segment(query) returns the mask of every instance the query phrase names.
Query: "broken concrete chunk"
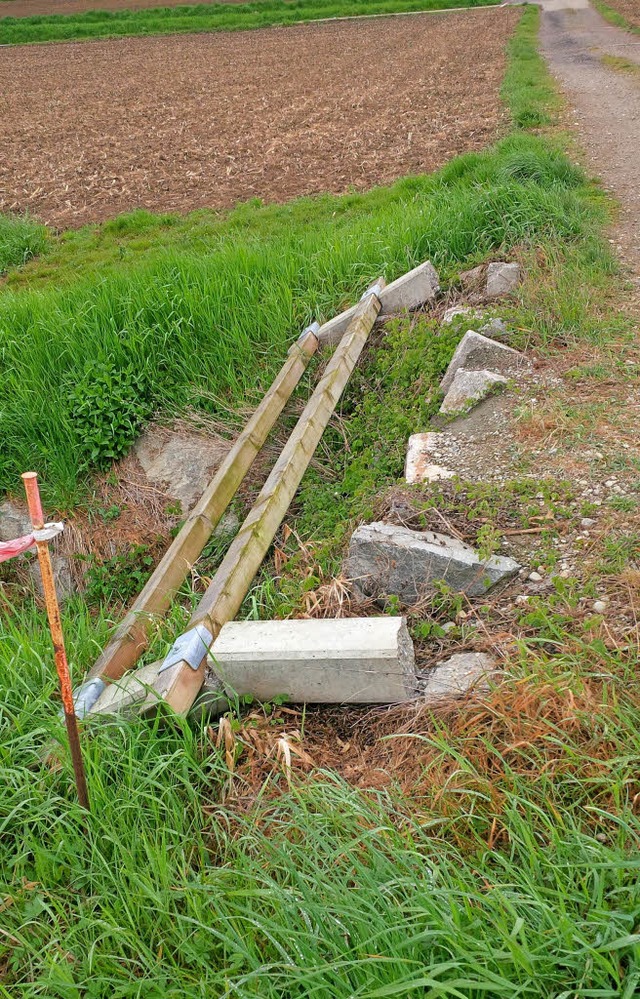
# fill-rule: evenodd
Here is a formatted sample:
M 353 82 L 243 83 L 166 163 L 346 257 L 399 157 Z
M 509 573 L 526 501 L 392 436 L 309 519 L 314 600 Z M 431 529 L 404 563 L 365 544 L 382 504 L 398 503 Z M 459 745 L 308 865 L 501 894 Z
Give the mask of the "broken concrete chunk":
M 214 687 L 216 678 L 229 695 L 250 695 L 264 702 L 280 695 L 295 703 L 394 703 L 416 697 L 417 687 L 413 644 L 403 617 L 367 617 L 366 618 L 232 622 L 224 625 L 211 650 L 209 688 Z
M 473 689 L 487 691 L 490 678 L 496 671 L 495 662 L 488 654 L 468 652 L 456 654 L 419 677 L 419 682 L 423 689 L 422 697 L 426 703 L 436 705 L 441 702 L 463 696 Z
M 483 335 L 488 338 L 499 339 L 503 338 L 508 335 L 509 330 L 501 318 L 494 318 L 490 320 L 479 329 L 479 334 Z
M 502 374 L 511 375 L 527 366 L 528 362 L 525 356 L 509 347 L 472 330 L 468 330 L 458 345 L 440 385 L 442 391 L 447 392 L 452 383 L 458 369 L 477 370 L 485 369 Z
M 488 266 L 487 272 L 486 293 L 487 297 L 494 298 L 507 295 L 516 290 L 521 278 L 521 271 L 519 263 L 492 262 Z
M 388 596 L 395 595 L 405 606 L 410 606 L 433 591 L 436 582 L 443 581 L 453 590 L 464 592 L 471 596 L 484 594 L 491 586 L 516 574 L 520 567 L 514 559 L 496 556 L 483 560 L 472 547 L 457 539 L 428 531 L 422 532 L 380 522 L 361 526 L 352 534 L 345 572 L 358 595 L 383 601 Z
M 391 315 L 415 309 L 433 300 L 439 290 L 439 277 L 431 262 L 427 261 L 387 285 L 380 294 L 381 308 L 380 317 Z M 338 344 L 355 312 L 355 306 L 348 309 L 321 326 L 317 337 L 323 347 Z
M 503 376 L 487 370 L 475 370 L 471 371 L 461 368 L 457 372 L 440 408 L 440 414 L 452 414 L 464 412 L 493 392 L 507 384 L 507 379 Z
M 468 306 L 454 306 L 447 309 L 443 315 L 442 320 L 442 324 L 448 324 L 459 317 L 466 316 L 471 320 L 480 319 L 480 313 L 472 307 Z
M 405 468 L 405 478 L 407 483 L 411 484 L 431 482 L 454 477 L 454 472 L 431 461 L 430 459 L 440 435 L 436 433 L 422 433 L 413 435 L 409 438 Z

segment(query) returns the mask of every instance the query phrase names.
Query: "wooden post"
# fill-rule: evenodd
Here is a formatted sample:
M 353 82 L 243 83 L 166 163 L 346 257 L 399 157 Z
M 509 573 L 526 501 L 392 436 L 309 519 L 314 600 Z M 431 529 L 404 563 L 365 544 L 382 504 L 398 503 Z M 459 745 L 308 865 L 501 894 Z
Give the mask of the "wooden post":
M 193 510 L 106 647 L 87 675 L 87 679 L 117 680 L 133 667 L 147 644 L 149 632 L 154 619 L 166 613 L 174 596 L 201 552 L 230 502 L 318 347 L 318 340 L 311 326 L 290 349 L 286 361 L 255 412 L 229 452 L 199 502 Z M 97 694 L 101 688 L 99 683 L 94 688 Z
M 89 810 L 89 801 L 70 676 L 50 554 L 47 540 L 38 539 L 38 533 L 47 534 L 44 530 L 44 520 L 36 472 L 26 472 L 22 474 L 29 512 L 36 539 L 37 553 L 41 572 L 46 609 L 53 643 L 55 663 L 60 685 L 60 689 L 79 803 L 84 809 Z
M 140 711 L 163 701 L 179 714 L 188 712 L 203 684 L 207 652 L 223 625 L 234 618 L 274 537 L 366 342 L 380 309 L 379 293 L 385 284 L 381 277 L 358 305 L 346 331 L 263 488 L 191 619 L 188 634 L 197 640 L 190 645 L 190 662 L 170 653 L 165 661 L 145 668 L 145 684 L 150 690 L 144 701 L 138 703 Z M 202 635 L 205 628 L 209 635 L 199 643 L 195 628 Z M 108 699 L 117 711 L 117 700 L 112 694 Z

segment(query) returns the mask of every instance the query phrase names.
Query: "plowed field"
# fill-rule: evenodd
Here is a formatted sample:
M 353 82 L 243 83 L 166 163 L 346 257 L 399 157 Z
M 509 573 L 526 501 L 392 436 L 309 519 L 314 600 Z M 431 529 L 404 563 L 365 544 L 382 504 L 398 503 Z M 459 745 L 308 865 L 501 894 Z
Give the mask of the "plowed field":
M 255 196 L 271 202 L 306 194 L 366 189 L 408 174 L 432 170 L 458 154 L 483 147 L 495 137 L 503 117 L 498 92 L 505 66 L 505 46 L 520 14 L 515 9 L 500 9 L 278 28 L 228 34 L 188 35 L 4 48 L 0 63 L 0 210 L 26 211 L 59 227 L 74 227 L 141 206 L 156 211 L 184 211 L 203 206 L 224 207 Z

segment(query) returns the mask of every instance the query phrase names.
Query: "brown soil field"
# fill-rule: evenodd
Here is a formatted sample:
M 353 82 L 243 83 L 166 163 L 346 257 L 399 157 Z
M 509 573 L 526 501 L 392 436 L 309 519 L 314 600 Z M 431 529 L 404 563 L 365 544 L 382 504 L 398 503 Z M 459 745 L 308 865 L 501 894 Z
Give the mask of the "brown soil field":
M 155 211 L 185 212 L 200 207 L 224 208 L 255 196 L 274 202 L 325 191 L 338 193 L 390 183 L 401 176 L 433 170 L 461 152 L 480 149 L 495 138 L 505 117 L 498 93 L 505 66 L 505 45 L 520 15 L 515 9 L 501 9 L 258 30 L 240 33 L 187 35 L 17 47 L 2 50 L 0 75 L 0 211 L 24 211 L 59 227 L 74 227 L 140 207 Z
M 112 11 L 127 10 L 136 10 L 156 7 L 166 7 L 218 3 L 243 3 L 247 0 L 0 0 L 0 17 L 26 17 L 56 15 L 70 15 L 95 10 L 108 10 Z
M 640 0 L 605 0 L 606 5 L 619 13 L 631 24 L 636 27 L 640 28 Z

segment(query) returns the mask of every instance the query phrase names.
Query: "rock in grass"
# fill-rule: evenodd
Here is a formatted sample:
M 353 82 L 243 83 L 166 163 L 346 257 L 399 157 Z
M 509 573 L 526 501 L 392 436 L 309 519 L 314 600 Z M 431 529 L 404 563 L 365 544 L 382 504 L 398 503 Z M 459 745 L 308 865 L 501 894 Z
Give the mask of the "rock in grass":
M 345 570 L 347 577 L 352 581 L 355 593 L 362 598 L 373 598 L 384 603 L 389 596 L 396 596 L 404 606 L 411 606 L 432 592 L 437 582 L 445 582 L 451 589 L 473 596 L 483 594 L 497 583 L 516 574 L 521 566 L 513 559 L 497 556 L 484 559 L 470 546 L 457 539 L 429 531 L 421 532 L 399 526 L 377 522 L 369 525 L 361 525 L 352 535 Z
M 30 518 L 26 509 L 22 509 L 12 502 L 7 500 L 0 504 L 0 541 L 7 541 L 12 540 L 30 533 L 32 528 Z
M 452 306 L 445 311 L 442 318 L 442 324 L 449 324 L 459 317 L 467 316 L 471 321 L 480 318 L 480 313 L 472 307 L 468 306 Z
M 436 442 L 440 435 L 435 433 L 413 434 L 409 439 L 405 467 L 405 478 L 407 483 L 413 484 L 437 481 L 454 477 L 455 472 L 437 464 L 430 460 Z
M 519 263 L 492 262 L 488 266 L 487 273 L 486 292 L 487 298 L 495 298 L 504 296 L 512 293 L 517 287 L 520 282 L 521 276 L 521 269 Z
M 507 384 L 507 379 L 503 376 L 487 370 L 474 370 L 458 369 L 440 408 L 440 413 L 448 415 L 464 412 L 489 395 Z
M 462 368 L 469 370 L 478 370 L 485 369 L 505 375 L 512 375 L 528 365 L 528 361 L 523 354 L 505 345 L 472 330 L 468 330 L 458 345 L 440 385 L 441 389 L 446 393 L 451 385 L 458 370 Z
M 444 701 L 463 696 L 473 689 L 487 690 L 489 683 L 489 679 L 496 671 L 495 661 L 488 655 L 483 653 L 466 652 L 453 655 L 420 678 L 423 686 L 422 698 L 428 704 L 436 705 Z

